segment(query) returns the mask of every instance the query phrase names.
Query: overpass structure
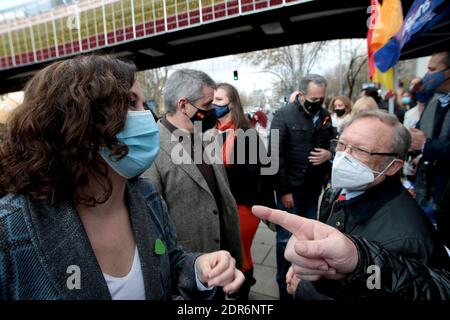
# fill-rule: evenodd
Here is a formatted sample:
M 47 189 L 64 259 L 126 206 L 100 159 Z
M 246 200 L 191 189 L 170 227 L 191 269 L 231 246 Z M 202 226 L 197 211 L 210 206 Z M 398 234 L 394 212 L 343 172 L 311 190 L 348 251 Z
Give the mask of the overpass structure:
M 134 61 L 140 70 L 225 55 L 307 42 L 347 38 L 364 38 L 367 33 L 367 25 L 370 14 L 370 0 L 149 0 L 65 0 L 71 4 L 59 4 L 62 0 L 36 0 L 32 4 L 0 12 L 0 93 L 21 89 L 25 81 L 39 69 L 53 61 L 91 52 L 111 53 Z M 403 0 L 404 13 L 414 0 Z
M 368 1 L 259 0 L 72 0 L 72 4 L 55 5 L 55 0 L 39 0 L 25 7 L 20 7 L 0 13 L 0 92 L 20 88 L 25 80 L 44 65 L 55 60 L 95 51 L 107 52 L 131 59 L 136 63 L 139 69 L 144 69 L 224 55 L 290 44 L 337 38 L 363 37 L 367 31 L 365 27 L 368 16 Z M 348 21 L 353 21 L 353 26 L 348 25 Z

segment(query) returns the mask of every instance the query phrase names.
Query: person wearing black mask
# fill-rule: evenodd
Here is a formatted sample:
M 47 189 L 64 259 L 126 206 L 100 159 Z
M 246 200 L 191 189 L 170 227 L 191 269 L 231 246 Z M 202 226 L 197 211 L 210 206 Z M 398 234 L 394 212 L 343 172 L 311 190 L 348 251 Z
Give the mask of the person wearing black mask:
M 350 100 L 347 96 L 340 95 L 335 97 L 331 100 L 329 105 L 328 110 L 331 114 L 332 125 L 336 128 L 336 132 L 340 132 L 340 128 L 344 122 L 350 118 L 352 109 L 352 104 Z
M 287 106 L 280 109 L 275 115 L 272 121 L 269 151 L 279 149 L 279 170 L 276 176 L 275 186 L 277 197 L 277 205 L 281 210 L 285 210 L 294 214 L 312 218 L 316 217 L 318 199 L 323 185 L 331 168 L 329 160 L 333 157 L 329 149 L 331 140 L 334 136 L 330 113 L 322 107 L 326 94 L 327 80 L 321 76 L 312 74 L 304 77 L 300 82 L 298 94 Z M 277 227 L 277 280 L 280 291 L 280 299 L 292 299 L 286 290 L 285 277 L 290 264 L 284 259 L 284 252 L 290 233 L 281 227 Z M 278 140 L 273 134 L 273 130 L 278 130 Z
M 153 164 L 144 174 L 156 187 L 164 199 L 176 227 L 178 243 L 188 251 L 197 252 L 211 252 L 219 250 L 227 250 L 236 261 L 236 267 L 241 269 L 242 263 L 242 250 L 237 206 L 229 186 L 223 164 L 215 162 L 212 158 L 208 156 L 207 147 L 203 148 L 204 132 L 216 125 L 216 114 L 213 105 L 215 83 L 205 72 L 188 69 L 181 69 L 173 73 L 166 82 L 164 93 L 165 105 L 167 113 L 158 123 L 160 133 L 161 151 Z

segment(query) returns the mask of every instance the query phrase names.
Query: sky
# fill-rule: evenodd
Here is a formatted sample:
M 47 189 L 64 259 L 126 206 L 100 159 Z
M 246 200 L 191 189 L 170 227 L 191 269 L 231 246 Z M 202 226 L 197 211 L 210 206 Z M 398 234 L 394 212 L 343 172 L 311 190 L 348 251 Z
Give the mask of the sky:
M 227 82 L 234 85 L 239 91 L 243 91 L 249 93 L 255 90 L 262 90 L 266 92 L 266 95 L 270 96 L 272 92 L 273 84 L 279 80 L 277 77 L 268 73 L 262 73 L 258 71 L 258 67 L 246 65 L 240 62 L 238 58 L 234 56 L 225 56 L 216 58 L 201 60 L 184 64 L 176 65 L 174 69 L 185 68 L 199 69 L 207 73 L 217 82 Z M 336 50 L 332 50 L 332 48 L 338 48 L 338 41 L 330 41 L 329 48 L 322 58 L 319 58 L 313 67 L 311 73 L 323 74 L 331 69 L 340 62 L 336 54 Z M 364 43 L 365 39 L 356 39 L 350 40 L 342 40 L 342 57 L 343 63 L 347 63 L 345 51 L 349 49 L 350 45 L 354 46 L 361 44 L 360 48 L 364 49 Z M 239 76 L 237 82 L 233 78 L 233 70 L 238 70 Z
M 12 0 L 14 1 L 8 0 L 0 0 L 0 11 L 11 8 L 12 7 L 14 7 L 24 4 L 26 4 L 34 1 L 30 0 Z

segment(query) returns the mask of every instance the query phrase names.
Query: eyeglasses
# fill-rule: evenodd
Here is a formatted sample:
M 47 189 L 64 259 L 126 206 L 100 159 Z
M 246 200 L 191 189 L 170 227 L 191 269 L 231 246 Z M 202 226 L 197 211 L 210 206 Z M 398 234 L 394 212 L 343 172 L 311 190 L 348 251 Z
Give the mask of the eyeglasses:
M 332 139 L 331 144 L 332 150 L 337 151 L 344 151 L 348 148 L 350 148 L 351 152 L 352 153 L 360 157 L 365 157 L 365 158 L 376 155 L 383 156 L 391 156 L 395 157 L 399 156 L 395 153 L 377 152 L 371 152 L 360 147 L 358 147 L 348 144 L 343 143 L 343 142 L 336 139 Z

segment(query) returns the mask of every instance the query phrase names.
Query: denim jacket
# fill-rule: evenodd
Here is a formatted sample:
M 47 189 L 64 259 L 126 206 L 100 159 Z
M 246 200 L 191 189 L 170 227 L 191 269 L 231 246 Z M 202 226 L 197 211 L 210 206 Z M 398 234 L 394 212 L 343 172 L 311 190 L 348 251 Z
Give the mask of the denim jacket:
M 42 201 L 31 201 L 27 195 L 8 194 L 0 199 L 0 300 L 23 299 L 112 299 L 82 223 L 73 205 L 66 201 L 50 206 Z M 171 299 L 172 295 L 180 294 L 185 298 L 211 298 L 213 291 L 196 292 L 194 264 L 196 258 L 199 254 L 187 253 L 177 245 L 175 227 L 168 214 L 166 206 L 154 187 L 144 179 L 138 178 L 128 181 L 126 189 L 126 202 L 141 262 L 146 298 L 152 300 L 162 300 Z M 156 253 L 155 244 L 157 239 L 162 240 L 166 248 L 165 253 Z M 75 274 L 74 270 L 79 270 L 79 286 L 74 286 L 72 281 Z

